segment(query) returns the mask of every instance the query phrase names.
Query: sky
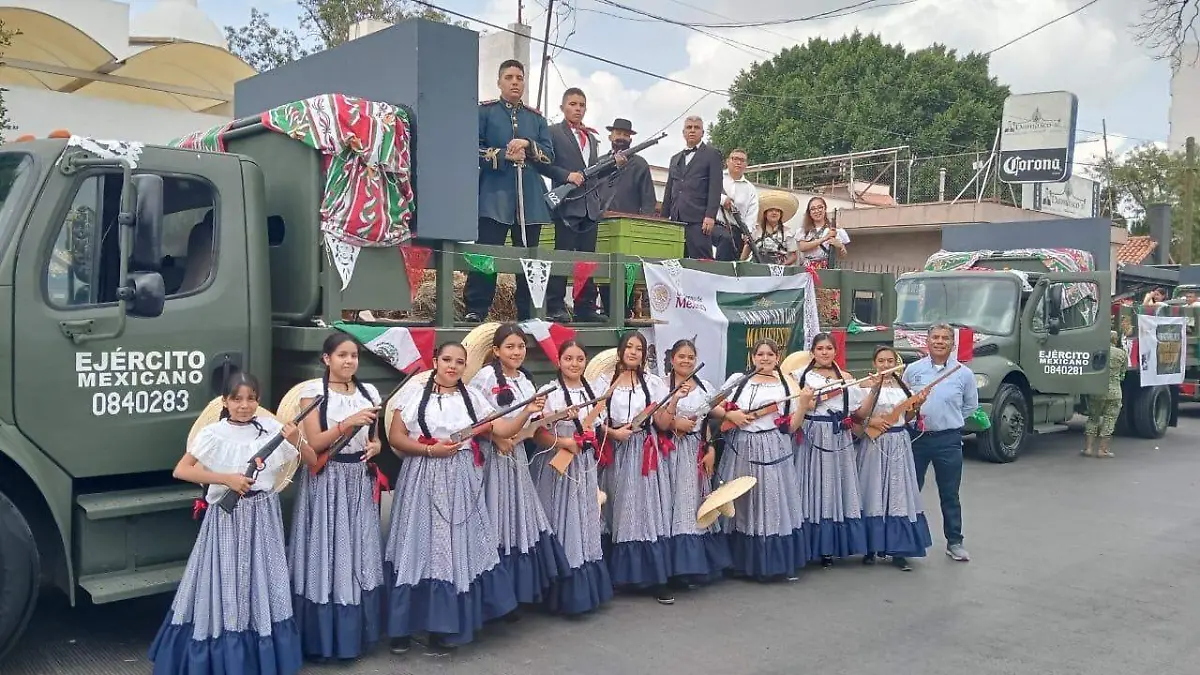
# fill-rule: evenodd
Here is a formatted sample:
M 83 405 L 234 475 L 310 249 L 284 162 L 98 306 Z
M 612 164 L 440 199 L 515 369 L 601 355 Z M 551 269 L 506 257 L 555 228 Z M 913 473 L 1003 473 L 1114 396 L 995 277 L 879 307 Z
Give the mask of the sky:
M 1086 0 L 859 0 L 612 0 L 620 4 L 686 23 L 752 22 L 793 18 L 864 3 L 850 14 L 833 18 L 730 30 L 703 28 L 724 41 L 682 26 L 640 17 L 600 0 L 557 0 L 551 42 L 709 90 L 726 90 L 740 71 L 788 46 L 816 37 L 836 39 L 855 30 L 882 35 L 882 40 L 916 50 L 937 42 L 962 52 L 990 50 L 1086 4 Z M 1093 5 L 991 55 L 991 73 L 1016 94 L 1065 89 L 1079 96 L 1076 162 L 1087 163 L 1103 156 L 1102 124 L 1107 123 L 1109 152 L 1119 153 L 1137 145 L 1167 141 L 1170 68 L 1134 42 L 1132 27 L 1148 0 L 1100 0 Z M 681 147 L 682 116 L 696 113 L 710 123 L 725 104 L 723 97 L 563 51 L 557 55 L 548 78 L 551 101 L 556 103 L 566 86 L 580 86 L 589 96 L 588 124 L 602 130 L 615 116 L 630 118 L 642 138 L 663 128 L 671 135 L 644 155 L 651 163 L 662 164 Z M 444 8 L 503 26 L 516 21 L 519 0 L 429 0 Z M 199 0 L 199 6 L 221 26 L 247 22 L 250 10 L 244 0 Z M 298 27 L 295 0 L 257 0 L 254 4 L 278 25 Z M 545 0 L 524 0 L 525 20 L 539 37 L 545 29 Z M 538 75 L 535 62 L 529 73 L 531 99 Z M 151 0 L 132 0 L 134 13 L 151 5 Z M 551 121 L 562 118 L 555 105 L 546 114 Z M 533 42 L 533 62 L 540 58 L 541 44 Z

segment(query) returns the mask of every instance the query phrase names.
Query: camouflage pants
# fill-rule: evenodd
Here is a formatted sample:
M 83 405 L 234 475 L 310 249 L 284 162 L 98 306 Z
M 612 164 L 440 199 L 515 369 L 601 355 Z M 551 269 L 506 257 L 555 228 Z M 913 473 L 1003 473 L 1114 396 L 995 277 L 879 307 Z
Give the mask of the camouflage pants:
M 1122 401 L 1121 396 L 1115 397 L 1088 397 L 1088 418 L 1086 424 L 1086 434 L 1092 436 L 1109 437 L 1113 435 L 1117 420 L 1121 409 Z

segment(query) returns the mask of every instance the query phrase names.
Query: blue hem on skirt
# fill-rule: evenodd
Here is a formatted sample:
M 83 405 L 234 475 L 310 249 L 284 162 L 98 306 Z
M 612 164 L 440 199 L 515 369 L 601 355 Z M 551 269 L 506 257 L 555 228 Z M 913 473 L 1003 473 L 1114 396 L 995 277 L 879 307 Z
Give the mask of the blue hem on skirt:
M 423 632 L 436 633 L 447 642 L 454 644 L 466 644 L 473 640 L 475 632 L 487 622 L 512 612 L 518 606 L 513 591 L 513 583 L 506 570 L 498 565 L 484 572 L 472 581 L 467 592 L 458 593 L 453 583 L 443 580 L 423 579 L 416 585 L 395 585 L 396 573 L 391 563 L 385 561 L 385 578 L 390 580 L 387 610 L 386 631 L 389 637 L 406 637 Z
M 736 532 L 728 534 L 729 545 L 734 571 L 742 575 L 765 581 L 784 575 L 791 576 L 804 566 L 809 558 L 807 547 L 808 541 L 802 528 L 797 528 L 787 535 L 777 535 L 757 536 Z
M 569 575 L 560 577 L 546 594 L 545 604 L 548 610 L 554 613 L 566 615 L 582 614 L 594 610 L 612 599 L 614 594 L 612 581 L 605 560 L 600 560 L 585 562 L 582 566 L 572 569 Z
M 301 644 L 304 655 L 324 658 L 355 659 L 372 649 L 379 640 L 382 628 L 382 616 L 385 587 L 381 586 L 362 592 L 360 604 L 348 605 L 331 602 L 318 603 L 299 595 L 293 595 L 294 616 L 301 639 Z
M 930 530 L 924 513 L 919 513 L 914 522 L 905 516 L 870 516 L 864 518 L 869 552 L 902 557 L 924 557 L 928 548 L 933 544 Z
M 852 518 L 842 521 L 835 521 L 831 519 L 822 519 L 819 524 L 807 521 L 804 528 L 808 531 L 810 555 L 814 558 L 824 556 L 843 558 L 867 553 L 866 527 L 862 518 Z
M 667 562 L 669 555 L 669 539 L 661 538 L 656 541 L 633 541 L 614 543 L 608 556 L 610 574 L 615 587 L 646 588 L 664 585 L 668 582 L 669 570 Z
M 500 564 L 507 572 L 513 581 L 515 594 L 518 602 L 524 604 L 533 604 L 543 602 L 544 593 L 555 580 L 570 573 L 570 566 L 564 549 L 556 536 L 549 532 L 543 531 L 532 548 L 523 553 L 514 548 L 507 552 L 501 551 Z
M 733 563 L 727 540 L 724 536 L 712 533 L 677 535 L 666 540 L 668 557 L 667 562 L 669 577 L 684 577 L 696 580 L 720 578 L 724 570 L 731 567 Z
M 168 614 L 149 650 L 149 658 L 153 663 L 153 675 L 222 675 L 230 673 L 241 675 L 293 675 L 301 669 L 303 661 L 298 630 L 292 617 L 272 624 L 271 635 L 261 635 L 251 630 L 223 633 L 217 637 L 200 640 L 193 639 L 194 627 L 192 623 L 172 624 L 172 613 Z

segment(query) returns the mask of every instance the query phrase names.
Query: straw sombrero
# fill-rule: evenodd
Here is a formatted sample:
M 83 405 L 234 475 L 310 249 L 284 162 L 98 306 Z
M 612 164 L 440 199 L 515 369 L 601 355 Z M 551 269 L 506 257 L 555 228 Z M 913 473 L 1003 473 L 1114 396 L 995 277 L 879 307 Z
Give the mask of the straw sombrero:
M 190 450 L 195 438 L 203 428 L 218 421 L 224 406 L 223 398 L 219 396 L 211 400 L 201 412 L 192 425 L 187 438 L 187 449 Z M 277 417 L 268 409 L 260 405 L 257 409 L 255 415 L 269 417 L 278 421 Z M 290 481 L 290 476 L 294 471 L 294 466 L 288 478 L 276 486 L 276 492 L 281 491 Z
M 470 331 L 461 342 L 467 354 L 467 363 L 462 376 L 463 382 L 470 382 L 480 370 L 492 357 L 492 344 L 496 331 L 502 324 L 498 322 L 490 322 L 481 324 Z
M 301 412 L 302 390 L 314 383 L 320 384 L 321 380 L 315 379 L 299 383 L 291 388 L 282 398 L 277 409 L 277 417 L 290 422 Z M 283 479 L 276 487 L 276 492 L 281 492 L 292 480 L 301 462 L 298 456 L 281 468 L 280 475 Z M 304 437 L 302 431 L 301 433 L 302 440 Z
M 759 202 L 760 208 L 756 222 L 761 222 L 763 214 L 768 210 L 777 209 L 783 213 L 781 222 L 786 223 L 795 216 L 799 208 L 799 203 L 795 196 L 790 193 L 777 190 L 769 190 L 761 193 Z
M 616 364 L 618 360 L 617 348 L 610 348 L 599 353 L 589 361 L 585 369 L 584 376 L 587 380 L 594 382 L 599 376 L 606 376 L 611 377 L 615 369 Z
M 751 476 L 743 476 L 724 483 L 710 494 L 701 505 L 697 513 L 697 528 L 706 529 L 712 525 L 721 514 L 731 518 L 734 514 L 734 500 L 744 495 L 756 485 L 757 479 Z
M 782 371 L 789 376 L 793 373 L 806 367 L 812 360 L 812 355 L 810 351 L 793 351 L 785 357 L 780 365 Z
M 395 409 L 390 402 L 394 401 L 402 397 L 414 387 L 423 387 L 428 381 L 434 372 L 433 370 L 426 370 L 417 373 L 408 378 L 400 389 L 389 401 L 385 406 L 384 413 L 384 428 L 380 435 L 387 436 L 390 432 Z

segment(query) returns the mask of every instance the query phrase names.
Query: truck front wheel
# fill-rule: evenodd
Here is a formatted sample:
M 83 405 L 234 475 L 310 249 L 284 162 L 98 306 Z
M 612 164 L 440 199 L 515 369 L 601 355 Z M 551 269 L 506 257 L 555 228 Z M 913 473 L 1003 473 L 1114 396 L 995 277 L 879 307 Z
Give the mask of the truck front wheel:
M 39 583 L 39 555 L 31 529 L 22 514 L 8 497 L 0 492 L 0 661 L 17 642 L 30 620 L 37 600 Z
M 1149 439 L 1163 438 L 1170 423 L 1172 401 L 1169 388 L 1165 386 L 1155 386 L 1140 389 L 1132 402 L 1132 406 L 1130 410 L 1132 425 L 1138 437 Z
M 1019 387 L 1010 383 L 1000 385 L 992 402 L 991 413 L 991 428 L 977 435 L 979 454 L 984 460 L 995 463 L 1009 463 L 1015 461 L 1023 451 L 1029 440 L 1029 411 L 1026 397 Z

